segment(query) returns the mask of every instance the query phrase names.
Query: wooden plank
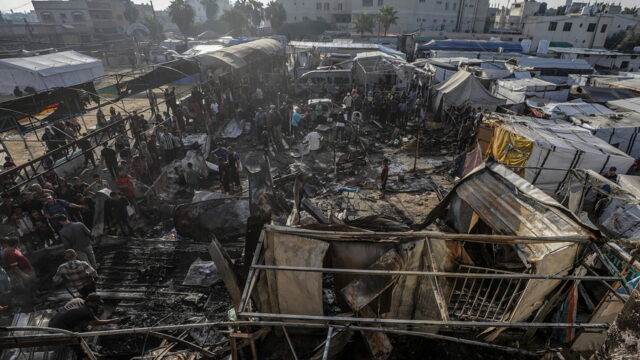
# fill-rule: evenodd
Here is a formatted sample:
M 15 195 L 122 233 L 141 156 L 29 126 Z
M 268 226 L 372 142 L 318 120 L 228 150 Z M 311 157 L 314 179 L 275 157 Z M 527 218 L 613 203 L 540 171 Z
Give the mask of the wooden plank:
M 236 309 L 238 308 L 241 302 L 242 294 L 235 272 L 233 271 L 231 259 L 222 246 L 215 237 L 216 236 L 211 235 L 212 240 L 208 248 L 209 253 L 216 266 L 217 269 L 221 276 Z

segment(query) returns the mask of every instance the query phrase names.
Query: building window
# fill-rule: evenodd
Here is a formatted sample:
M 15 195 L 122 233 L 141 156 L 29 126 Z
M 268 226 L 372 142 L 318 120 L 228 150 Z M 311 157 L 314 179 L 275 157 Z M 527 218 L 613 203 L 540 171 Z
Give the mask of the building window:
M 373 6 L 373 0 L 362 0 L 362 6 L 365 7 L 369 7 Z
M 41 15 L 42 18 L 44 22 L 54 22 L 54 20 L 52 14 L 49 12 L 43 12 Z
M 419 0 L 420 3 L 424 3 L 427 1 L 425 0 Z
M 550 22 L 549 24 L 548 31 L 555 31 L 557 27 L 557 22 Z
M 377 3 L 378 6 L 383 6 L 383 0 L 378 0 Z
M 60 13 L 59 15 L 61 19 L 62 22 L 65 23 L 67 19 L 67 17 L 66 13 Z
M 306 16 L 303 16 L 302 19 L 303 21 L 307 21 L 310 19 Z
M 435 23 L 439 22 L 437 21 L 439 20 L 434 18 L 433 21 Z
M 449 10 L 449 2 L 445 2 L 445 10 Z
M 316 2 L 316 10 L 321 10 L 322 8 L 322 3 L 318 2 L 317 4 Z
M 456 10 L 457 6 L 457 4 L 455 1 L 453 4 L 453 10 Z
M 342 10 L 342 3 L 338 3 L 337 6 L 337 10 L 340 11 Z
M 473 8 L 475 6 L 473 4 L 469 4 L 468 6 L 469 8 Z
M 74 22 L 83 22 L 85 21 L 83 13 L 79 12 L 75 12 L 71 14 Z
M 329 11 L 330 9 L 330 3 L 324 3 L 324 9 L 325 11 Z
M 571 31 L 572 25 L 572 23 L 570 22 L 565 22 L 563 25 L 563 30 L 564 32 L 568 32 Z
M 582 28 L 583 26 L 583 25 L 581 22 L 579 25 L 579 28 Z
M 603 24 L 601 28 L 601 32 L 600 30 L 601 33 L 605 33 L 607 29 L 607 24 Z
M 588 24 L 587 32 L 594 32 L 596 28 L 596 23 L 592 23 Z

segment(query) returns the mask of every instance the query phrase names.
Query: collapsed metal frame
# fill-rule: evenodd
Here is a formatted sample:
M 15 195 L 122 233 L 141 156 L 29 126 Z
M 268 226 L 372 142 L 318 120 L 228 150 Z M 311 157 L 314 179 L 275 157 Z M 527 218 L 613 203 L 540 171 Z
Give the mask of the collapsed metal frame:
M 520 282 L 531 280 L 564 280 L 597 281 L 603 283 L 610 292 L 613 287 L 607 281 L 619 282 L 629 291 L 625 280 L 602 253 L 590 236 L 545 237 L 500 235 L 450 234 L 428 231 L 379 233 L 375 232 L 327 232 L 324 237 L 318 231 L 272 226 L 267 226 L 265 230 L 274 230 L 284 234 L 295 235 L 310 239 L 326 241 L 356 241 L 373 242 L 378 240 L 395 243 L 419 239 L 426 239 L 429 256 L 432 257 L 430 244 L 432 239 L 467 242 L 486 243 L 501 245 L 547 243 L 577 243 L 586 245 L 592 248 L 611 276 L 591 275 L 548 275 L 501 273 L 418 271 L 356 269 L 266 265 L 263 249 L 266 232 L 262 233 L 254 254 L 237 313 L 238 318 L 244 320 L 295 322 L 291 326 L 313 324 L 329 329 L 325 344 L 325 357 L 328 352 L 333 330 L 338 326 L 345 326 L 351 330 L 370 329 L 375 325 L 379 331 L 392 334 L 409 335 L 462 343 L 516 353 L 531 355 L 535 352 L 485 342 L 438 334 L 404 329 L 412 326 L 427 325 L 445 328 L 525 328 L 530 329 L 551 328 L 605 330 L 609 328 L 610 324 L 604 323 L 564 323 L 495 321 L 495 316 L 489 321 L 423 320 L 353 317 L 349 316 L 325 316 L 267 313 L 249 310 L 252 296 L 260 271 L 288 271 L 383 276 L 387 275 L 431 277 L 435 279 L 435 285 L 439 288 L 438 279 L 449 278 L 469 280 L 503 280 Z M 294 354 L 296 349 L 290 348 Z

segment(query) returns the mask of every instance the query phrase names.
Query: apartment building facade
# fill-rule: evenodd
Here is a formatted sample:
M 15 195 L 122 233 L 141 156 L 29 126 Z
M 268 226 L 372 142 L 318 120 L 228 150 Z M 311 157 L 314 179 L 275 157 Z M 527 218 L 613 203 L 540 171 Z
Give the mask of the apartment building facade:
M 495 16 L 495 21 L 492 28 L 496 29 L 518 31 L 522 30 L 523 22 L 527 17 L 536 15 L 539 11 L 542 4 L 535 1 L 525 1 L 521 2 L 517 2 L 513 4 L 508 8 L 502 7 Z
M 101 39 L 114 38 L 118 37 L 125 33 L 130 25 L 124 15 L 128 2 L 115 0 L 55 0 L 51 1 L 32 1 L 39 23 L 53 27 L 57 33 L 69 33 L 64 35 L 66 39 L 71 36 L 78 42 L 86 43 L 95 38 Z M 138 11 L 138 22 L 142 22 L 146 16 L 154 16 L 153 7 L 149 4 L 133 4 Z
M 393 33 L 402 33 L 418 31 L 483 32 L 489 8 L 489 0 L 311 0 L 282 0 L 287 12 L 287 22 L 298 22 L 306 20 L 323 20 L 336 25 L 338 29 L 349 30 L 353 28 L 353 19 L 360 14 L 377 14 L 382 7 L 391 5 L 397 12 L 398 20 L 396 25 L 392 25 L 388 32 Z
M 619 31 L 628 31 L 640 22 L 640 16 L 615 14 L 613 15 L 600 13 L 593 15 L 574 14 L 557 16 L 531 16 L 526 18 L 523 23 L 522 34 L 523 38 L 527 38 L 532 40 L 532 51 L 536 51 L 541 40 L 547 40 L 550 42 L 567 43 L 577 48 L 603 48 L 606 40 L 610 36 Z

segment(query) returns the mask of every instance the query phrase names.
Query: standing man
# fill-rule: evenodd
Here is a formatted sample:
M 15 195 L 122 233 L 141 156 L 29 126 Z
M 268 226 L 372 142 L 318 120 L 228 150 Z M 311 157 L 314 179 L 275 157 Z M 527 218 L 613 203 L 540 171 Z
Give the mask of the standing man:
M 56 217 L 56 215 L 64 215 L 65 218 L 69 218 L 69 214 L 66 208 L 85 209 L 88 207 L 82 205 L 78 205 L 61 199 L 54 199 L 51 195 L 47 194 L 43 199 L 44 204 L 42 210 L 43 213 L 47 219 L 49 219 L 52 226 L 56 232 L 59 232 L 62 227 L 62 225 Z
M 4 239 L 4 244 L 2 254 L 2 259 L 9 273 L 12 285 L 12 302 L 27 312 L 32 311 L 32 289 L 35 278 L 35 272 L 31 263 L 17 248 L 18 242 L 17 238 L 12 237 Z
M 386 193 L 386 187 L 388 179 L 389 168 L 388 164 L 389 164 L 388 158 L 384 158 L 382 163 L 380 179 L 381 181 L 381 198 L 385 198 L 384 197 Z
M 92 245 L 94 242 L 91 232 L 82 222 L 70 222 L 65 215 L 60 214 L 56 216 L 57 221 L 62 225 L 62 229 L 60 229 L 59 234 L 66 248 L 75 250 L 79 259 L 88 262 L 94 269 L 96 266 L 96 261 Z
M 96 271 L 89 263 L 77 259 L 77 254 L 75 250 L 71 249 L 65 250 L 64 255 L 66 262 L 59 266 L 56 273 L 53 278 L 54 282 L 59 283 L 65 281 L 66 285 L 77 290 L 83 298 L 96 291 L 96 284 L 95 282 L 98 276 Z
M 109 143 L 105 141 L 102 145 L 103 145 L 103 149 L 101 151 L 101 164 L 106 164 L 108 170 L 114 180 L 116 179 L 117 175 L 118 162 L 117 159 L 117 152 L 113 149 L 109 148 L 108 144 Z
M 92 145 L 90 140 L 86 138 L 87 134 L 88 133 L 82 133 L 82 138 L 77 142 L 79 147 L 82 151 L 84 155 L 84 166 L 86 167 L 90 161 L 95 169 L 96 165 L 94 154 L 92 149 Z
M 236 191 L 235 187 L 238 187 L 237 191 L 241 193 L 241 186 L 239 174 L 241 167 L 240 160 L 238 155 L 231 146 L 227 150 L 227 171 L 229 178 L 230 182 L 233 186 L 234 191 Z
M 347 93 L 342 102 L 345 108 L 347 115 L 349 115 L 351 111 L 353 100 L 351 93 Z

